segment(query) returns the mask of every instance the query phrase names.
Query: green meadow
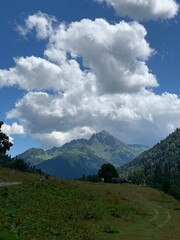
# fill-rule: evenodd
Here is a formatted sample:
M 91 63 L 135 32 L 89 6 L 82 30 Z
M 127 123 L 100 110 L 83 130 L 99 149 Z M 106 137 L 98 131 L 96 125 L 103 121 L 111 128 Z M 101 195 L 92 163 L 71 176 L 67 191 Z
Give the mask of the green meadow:
M 56 239 L 65 240 L 140 240 L 157 240 L 180 239 L 180 203 L 172 197 L 156 190 L 146 187 L 129 184 L 115 184 L 91 183 L 50 178 L 47 180 L 40 180 L 39 176 L 19 172 L 1 168 L 0 171 L 0 182 L 22 182 L 22 184 L 12 186 L 0 187 L 0 240 L 34 240 L 39 239 L 46 240 L 52 240 Z

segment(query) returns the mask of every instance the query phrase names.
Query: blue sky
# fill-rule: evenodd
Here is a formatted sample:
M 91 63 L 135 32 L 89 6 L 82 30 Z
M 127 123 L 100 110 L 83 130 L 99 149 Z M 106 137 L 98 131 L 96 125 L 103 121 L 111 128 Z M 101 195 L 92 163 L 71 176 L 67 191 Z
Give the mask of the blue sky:
M 105 129 L 123 141 L 129 143 L 136 143 L 152 145 L 165 137 L 176 128 L 180 126 L 180 70 L 179 66 L 180 58 L 180 21 L 178 9 L 179 1 L 169 0 L 164 1 L 158 0 L 147 0 L 145 5 L 141 4 L 137 5 L 137 1 L 133 0 L 126 3 L 121 0 L 68 0 L 64 1 L 54 0 L 49 1 L 21 0 L 2 0 L 0 11 L 0 28 L 1 34 L 0 51 L 0 118 L 5 122 L 3 130 L 13 139 L 14 145 L 11 151 L 13 156 L 31 147 L 50 148 L 54 146 L 59 146 L 75 138 L 88 138 L 92 134 Z

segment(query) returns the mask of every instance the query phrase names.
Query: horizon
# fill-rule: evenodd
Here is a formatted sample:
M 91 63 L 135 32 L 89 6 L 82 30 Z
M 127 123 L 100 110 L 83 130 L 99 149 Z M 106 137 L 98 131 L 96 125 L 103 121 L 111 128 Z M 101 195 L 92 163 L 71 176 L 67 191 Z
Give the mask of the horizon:
M 16 155 L 12 156 L 11 154 L 11 157 L 15 157 L 31 149 L 41 149 L 45 151 L 52 150 L 54 148 L 60 148 L 64 146 L 66 144 L 68 144 L 72 142 L 72 141 L 76 141 L 84 139 L 86 140 L 90 140 L 94 135 L 100 134 L 105 131 L 107 133 L 111 136 L 115 138 L 119 141 L 129 146 L 141 146 L 148 147 L 149 150 L 153 148 L 155 146 L 161 141 L 165 140 L 168 136 L 172 134 L 174 131 L 166 136 L 165 138 L 160 140 L 160 141 L 155 143 L 155 144 L 151 146 L 149 145 L 145 145 L 137 143 L 129 143 L 121 141 L 121 139 L 119 139 L 112 135 L 112 134 L 105 130 L 100 130 L 102 131 L 92 134 L 90 137 L 86 138 L 77 138 L 71 139 L 71 140 L 66 142 L 62 145 L 57 147 L 55 146 L 50 147 L 52 148 L 46 148 L 48 149 L 38 147 L 34 146 L 36 147 L 31 147 L 20 153 L 19 153 L 15 156 Z M 11 152 L 11 151 L 12 150 L 8 151 Z
M 58 147 L 74 139 L 89 138 L 92 134 L 100 132 L 103 128 L 118 139 L 129 144 L 138 144 L 152 146 L 180 127 L 180 69 L 178 65 L 180 61 L 180 34 L 179 1 L 169 0 L 164 4 L 159 0 L 154 1 L 148 0 L 146 6 L 142 3 L 138 5 L 135 1 L 124 3 L 120 0 L 80 0 L 76 2 L 72 0 L 63 1 L 53 0 L 49 2 L 30 0 L 25 1 L 19 0 L 2 0 L 0 28 L 1 33 L 0 56 L 0 119 L 5 123 L 2 129 L 10 138 L 14 144 L 10 152 L 11 155 L 15 156 L 32 147 L 47 149 Z

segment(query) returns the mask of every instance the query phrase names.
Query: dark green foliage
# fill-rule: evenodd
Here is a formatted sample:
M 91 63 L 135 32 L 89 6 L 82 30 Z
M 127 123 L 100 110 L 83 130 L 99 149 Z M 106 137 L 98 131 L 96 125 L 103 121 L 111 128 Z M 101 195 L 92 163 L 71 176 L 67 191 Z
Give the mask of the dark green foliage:
M 171 134 L 164 140 L 157 144 L 151 149 L 145 152 L 129 164 L 121 168 L 121 174 L 125 174 L 135 183 L 142 183 L 144 179 L 148 185 L 154 187 L 161 189 L 165 192 L 170 194 L 179 199 L 180 199 L 180 129 L 176 129 L 176 131 Z
M 23 239 L 19 237 L 15 234 L 12 234 L 11 232 L 11 234 L 7 232 L 0 230 L 0 240 L 23 240 Z
M 13 158 L 7 167 L 9 167 L 9 168 L 25 172 L 33 173 L 37 173 L 41 175 L 45 175 L 45 173 L 40 169 L 36 169 L 35 167 L 31 166 L 24 161 L 23 159 Z
M 7 167 L 8 167 L 10 163 L 12 160 L 10 156 L 8 155 L 0 155 L 0 166 Z
M 24 160 L 16 158 L 11 158 L 11 157 L 7 155 L 3 155 L 1 156 L 0 154 L 0 166 L 3 167 L 11 169 L 19 170 L 20 171 L 32 173 L 36 173 L 42 175 L 44 175 L 44 173 L 41 169 L 37 169 L 33 166 L 31 166 L 25 162 L 24 161 Z
M 109 183 L 110 183 L 112 178 L 115 178 L 119 176 L 119 175 L 116 169 L 112 164 L 108 163 L 107 164 L 103 164 L 98 172 L 99 179 L 100 178 L 104 178 L 104 182 Z
M 11 161 L 11 157 L 6 154 L 6 152 L 10 150 L 10 149 L 13 144 L 9 141 L 9 137 L 4 133 L 1 130 L 1 126 L 2 128 L 3 123 L 4 122 L 0 121 L 0 166 L 4 166 L 4 167 L 8 166 Z
M 172 184 L 168 190 L 168 193 L 175 197 L 175 198 L 180 199 L 180 187 L 177 186 L 179 185 Z
M 11 168 L 16 169 L 22 171 L 27 171 L 29 167 L 27 164 L 28 163 L 26 163 L 21 159 L 15 159 L 17 160 L 13 161 L 12 162 L 10 165 Z
M 0 157 L 1 155 L 5 156 L 7 151 L 9 151 L 11 147 L 13 144 L 9 141 L 9 137 L 4 133 L 1 131 L 1 126 L 2 128 L 3 123 L 4 122 L 0 121 Z

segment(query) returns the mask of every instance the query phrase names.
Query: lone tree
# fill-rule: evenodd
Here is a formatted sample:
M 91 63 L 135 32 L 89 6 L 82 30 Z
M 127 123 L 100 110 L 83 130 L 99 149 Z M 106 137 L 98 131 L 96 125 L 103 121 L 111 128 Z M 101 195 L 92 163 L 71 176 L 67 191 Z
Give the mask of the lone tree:
M 107 164 L 103 164 L 99 170 L 98 173 L 99 178 L 104 178 L 104 182 L 108 183 L 111 182 L 111 179 L 114 178 L 118 177 L 119 175 L 116 169 L 112 164 L 108 163 Z
M 0 122 L 0 156 L 3 155 L 1 156 L 5 156 L 7 151 L 9 151 L 11 147 L 13 144 L 9 141 L 9 137 L 4 133 L 1 131 L 1 128 L 4 123 L 1 121 Z

